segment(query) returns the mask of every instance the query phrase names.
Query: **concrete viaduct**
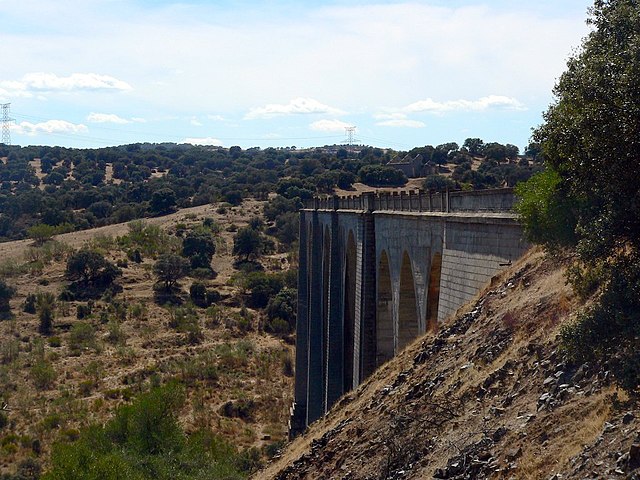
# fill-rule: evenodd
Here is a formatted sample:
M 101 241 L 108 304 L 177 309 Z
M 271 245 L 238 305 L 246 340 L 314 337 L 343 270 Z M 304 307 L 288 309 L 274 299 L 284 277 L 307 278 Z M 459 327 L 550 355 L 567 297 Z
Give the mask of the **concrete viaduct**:
M 430 193 L 424 192 L 365 193 L 359 196 L 314 198 L 300 213 L 300 232 L 295 390 L 289 431 L 293 437 L 327 412 L 340 396 L 356 387 L 380 365 L 391 358 L 412 340 L 428 331 L 437 329 L 437 325 L 473 297 L 499 271 L 523 254 L 528 246 L 522 239 L 522 230 L 513 211 L 514 195 L 511 188 L 479 191 Z

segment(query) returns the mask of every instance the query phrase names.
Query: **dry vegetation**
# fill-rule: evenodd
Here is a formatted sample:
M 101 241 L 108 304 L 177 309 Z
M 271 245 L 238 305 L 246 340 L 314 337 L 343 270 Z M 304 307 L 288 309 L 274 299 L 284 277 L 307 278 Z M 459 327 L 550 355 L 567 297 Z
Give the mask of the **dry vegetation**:
M 153 255 L 144 256 L 141 264 L 130 261 L 116 239 L 128 233 L 127 224 L 57 236 L 57 243 L 35 248 L 29 240 L 0 244 L 0 267 L 3 277 L 18 290 L 11 302 L 14 318 L 0 322 L 0 397 L 4 410 L 0 425 L 0 474 L 14 472 L 21 461 L 31 457 L 46 467 L 53 441 L 74 441 L 83 426 L 110 418 L 117 407 L 153 385 L 176 379 L 186 386 L 187 400 L 179 416 L 186 432 L 207 428 L 223 436 L 241 450 L 252 447 L 266 451 L 286 438 L 288 413 L 292 392 L 292 339 L 266 335 L 262 329 L 262 313 L 243 306 L 243 291 L 234 279 L 240 275 L 233 267 L 232 249 L 234 230 L 247 224 L 248 219 L 261 214 L 262 203 L 248 200 L 242 206 L 219 209 L 210 205 L 183 210 L 175 214 L 149 220 L 169 234 L 169 241 L 179 240 L 174 236 L 176 229 L 201 224 L 204 218 L 213 218 L 221 228 L 212 264 L 216 278 L 200 280 L 221 294 L 221 300 L 209 308 L 161 306 L 154 302 Z M 115 282 L 123 287 L 120 293 L 91 301 L 66 301 L 57 299 L 52 334 L 45 336 L 38 333 L 38 315 L 23 312 L 27 295 L 48 292 L 57 297 L 69 282 L 65 277 L 65 263 L 70 251 L 87 245 L 99 251 L 122 269 L 123 275 Z M 264 256 L 261 261 L 267 271 L 283 271 L 289 268 L 290 257 L 285 253 Z M 182 314 L 195 322 L 202 337 L 195 340 L 175 326 Z M 187 277 L 179 281 L 186 301 L 192 279 Z M 78 319 L 78 308 L 91 310 L 85 318 Z
M 563 262 L 547 258 L 540 252 L 532 252 L 499 277 L 471 303 L 442 326 L 438 332 L 419 339 L 373 374 L 359 389 L 344 396 L 327 416 L 314 424 L 307 433 L 290 444 L 283 454 L 254 478 L 294 479 L 489 478 L 521 479 L 578 478 L 623 478 L 635 468 L 628 452 L 636 440 L 639 409 L 611 384 L 610 374 L 589 365 L 572 365 L 564 360 L 557 337 L 561 325 L 571 320 L 582 305 L 565 281 Z

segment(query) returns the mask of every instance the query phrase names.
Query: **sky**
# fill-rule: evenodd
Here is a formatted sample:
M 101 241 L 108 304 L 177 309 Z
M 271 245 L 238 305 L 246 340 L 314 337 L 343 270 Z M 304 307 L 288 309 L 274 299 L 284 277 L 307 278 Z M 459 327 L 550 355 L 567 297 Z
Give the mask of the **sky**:
M 0 103 L 10 103 L 11 141 L 13 145 L 55 145 L 92 148 L 141 142 L 167 142 L 244 147 L 309 147 L 346 142 L 346 127 L 355 127 L 354 143 L 404 150 L 474 137 L 526 147 L 533 128 L 542 123 L 542 114 L 553 101 L 552 90 L 571 54 L 576 52 L 589 29 L 585 22 L 590 0 L 540 0 L 316 1 L 97 0 L 0 0 Z

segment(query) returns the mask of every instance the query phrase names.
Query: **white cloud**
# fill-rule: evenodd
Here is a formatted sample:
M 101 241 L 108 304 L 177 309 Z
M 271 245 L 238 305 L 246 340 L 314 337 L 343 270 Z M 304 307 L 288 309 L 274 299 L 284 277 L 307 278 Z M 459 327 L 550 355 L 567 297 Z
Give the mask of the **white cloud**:
M 196 126 L 198 127 L 203 126 L 202 122 L 199 121 L 196 117 L 192 117 L 190 121 L 190 123 L 192 126 Z
M 419 128 L 425 127 L 427 125 L 420 121 L 408 119 L 406 114 L 398 112 L 394 113 L 380 113 L 372 115 L 374 118 L 381 121 L 375 123 L 380 126 L 396 127 Z
M 32 136 L 44 133 L 44 134 L 65 133 L 75 134 L 88 132 L 88 128 L 82 124 L 75 124 L 62 120 L 50 120 L 45 122 L 35 124 L 28 122 L 22 122 L 12 127 L 12 130 L 17 134 Z
M 350 124 L 336 119 L 332 120 L 322 119 L 324 120 L 319 120 L 310 124 L 310 127 L 312 130 L 324 132 L 344 132 L 345 128 L 353 126 Z
M 329 114 L 336 115 L 345 113 L 342 110 L 326 105 L 312 98 L 305 98 L 299 97 L 292 100 L 287 104 L 267 104 L 266 106 L 253 108 L 245 115 L 245 119 L 268 118 L 281 115 L 308 114 Z
M 97 113 L 91 112 L 87 117 L 87 121 L 94 123 L 108 123 L 123 124 L 127 124 L 132 122 L 132 120 L 128 120 L 119 116 L 115 114 Z
M 381 126 L 395 127 L 418 128 L 422 128 L 426 126 L 426 124 L 420 121 L 408 119 L 391 119 L 386 121 L 377 122 L 376 125 Z
M 185 138 L 184 143 L 195 145 L 212 146 L 223 146 L 222 142 L 218 139 L 211 137 L 205 137 L 203 138 Z
M 207 117 L 209 120 L 218 121 L 224 121 L 225 119 L 224 117 L 220 115 L 216 115 L 208 114 Z
M 127 91 L 133 88 L 125 82 L 110 76 L 91 73 L 75 73 L 66 77 L 60 77 L 55 74 L 49 73 L 30 73 L 25 75 L 19 80 L 8 80 L 0 81 L 0 99 L 4 100 L 14 98 L 31 98 L 37 95 L 40 100 L 46 99 L 42 96 L 43 93 L 62 92 L 93 91 Z
M 55 74 L 49 73 L 32 73 L 24 75 L 19 83 L 24 84 L 28 90 L 49 91 L 99 90 L 115 90 L 124 91 L 133 89 L 130 85 L 125 82 L 110 76 L 91 73 L 74 73 L 67 77 L 60 77 Z
M 403 110 L 409 112 L 418 112 L 441 113 L 452 111 L 482 111 L 494 108 L 517 110 L 524 110 L 526 109 L 522 103 L 515 98 L 498 95 L 490 95 L 474 100 L 470 100 L 462 99 L 449 101 L 439 102 L 429 98 L 425 100 L 418 101 L 404 107 Z

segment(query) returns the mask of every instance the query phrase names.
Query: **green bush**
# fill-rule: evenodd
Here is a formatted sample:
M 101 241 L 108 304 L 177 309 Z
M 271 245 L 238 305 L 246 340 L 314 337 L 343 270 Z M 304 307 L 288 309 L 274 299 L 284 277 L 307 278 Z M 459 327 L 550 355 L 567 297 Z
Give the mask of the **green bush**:
M 52 465 L 51 470 L 43 475 L 42 480 L 118 480 L 124 478 L 136 480 L 188 480 L 223 478 L 229 480 L 242 479 L 252 466 L 253 462 L 241 461 L 234 448 L 210 432 L 198 431 L 187 436 L 180 426 L 176 415 L 184 403 L 184 392 L 177 384 L 170 384 L 163 387 L 155 388 L 136 399 L 133 404 L 120 407 L 113 418 L 105 426 L 93 425 L 80 431 L 79 439 L 75 442 L 61 441 L 54 445 L 51 459 Z
M 52 293 L 48 292 L 36 294 L 36 309 L 39 319 L 39 332 L 44 335 L 48 335 L 51 333 L 55 316 L 55 305 L 56 307 L 55 297 Z
M 252 272 L 247 275 L 243 282 L 243 286 L 249 293 L 249 300 L 250 306 L 257 308 L 263 308 L 267 306 L 270 298 L 278 294 L 284 285 L 284 281 L 282 275 L 276 274 L 270 274 L 262 272 Z
M 515 189 L 518 199 L 515 208 L 520 217 L 526 234 L 530 241 L 544 245 L 550 248 L 568 246 L 576 243 L 575 230 L 576 220 L 573 212 L 575 207 L 566 195 L 562 194 L 561 176 L 550 168 L 533 176 L 528 181 L 518 184 Z
M 295 329 L 297 305 L 297 290 L 288 287 L 284 287 L 274 296 L 269 299 L 266 309 L 267 318 L 273 323 L 275 319 L 279 319 L 287 324 L 287 332 L 279 331 L 273 333 L 286 333 Z
M 33 363 L 30 369 L 30 376 L 31 376 L 35 386 L 40 390 L 44 390 L 51 387 L 57 375 L 52 365 L 47 361 L 43 359 L 39 359 Z
M 85 350 L 91 349 L 97 349 L 97 345 L 95 335 L 95 329 L 91 324 L 84 322 L 78 322 L 73 325 L 69 334 L 68 344 L 72 353 L 78 354 Z
M 10 286 L 0 277 L 0 319 L 10 317 L 10 299 L 15 295 L 16 291 L 15 287 Z

